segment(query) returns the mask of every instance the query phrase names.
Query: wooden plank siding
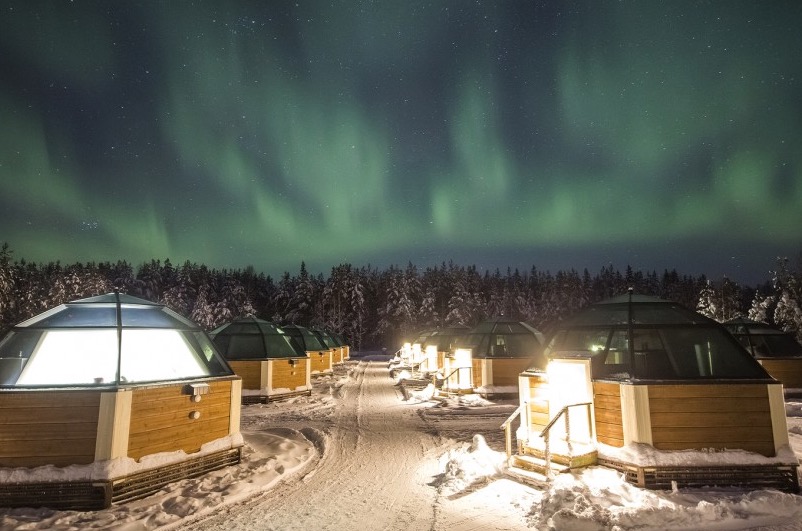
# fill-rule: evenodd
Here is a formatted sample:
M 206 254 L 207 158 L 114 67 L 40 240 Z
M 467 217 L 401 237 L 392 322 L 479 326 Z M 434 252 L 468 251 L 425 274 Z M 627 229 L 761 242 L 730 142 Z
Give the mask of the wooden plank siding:
M 266 387 L 267 383 L 262 381 L 262 365 L 269 362 L 266 360 L 252 360 L 248 361 L 229 361 L 229 364 L 234 372 L 242 378 L 242 388 L 249 390 L 257 390 Z
M 550 420 L 549 413 L 549 402 L 550 390 L 549 385 L 545 378 L 537 377 L 527 378 L 528 384 L 528 406 L 529 432 L 533 434 L 538 434 L 543 430 Z
M 775 455 L 770 405 L 766 384 L 735 384 L 703 385 L 649 385 L 648 390 L 653 446 L 658 450 L 705 449 L 742 449 L 771 457 Z
M 596 437 L 599 442 L 615 447 L 623 447 L 624 443 L 623 424 L 620 391 L 620 385 L 615 383 L 599 382 L 593 382 L 593 396 L 595 423 Z
M 482 359 L 472 358 L 471 361 L 471 386 L 475 388 L 490 384 L 489 382 L 483 382 L 483 375 L 482 371 L 483 367 Z
M 272 366 L 272 376 L 271 389 L 287 389 L 294 392 L 298 387 L 303 387 L 307 385 L 307 375 L 310 371 L 310 358 L 292 358 L 290 359 L 275 359 L 271 360 Z M 292 360 L 296 364 L 291 364 Z
M 766 358 L 757 360 L 771 376 L 782 383 L 785 388 L 797 389 L 802 388 L 802 358 L 783 358 L 771 359 Z
M 444 351 L 438 351 L 437 354 L 437 369 L 441 371 L 445 369 L 445 361 L 448 354 L 448 352 Z
M 94 461 L 101 393 L 97 391 L 49 391 L 0 392 L 0 467 L 33 467 L 46 465 L 65 466 L 73 464 L 88 464 Z
M 530 358 L 488 358 L 485 361 L 492 366 L 492 381 L 485 384 L 500 386 L 518 386 L 518 378 L 520 374 L 528 368 L 531 363 Z
M 323 351 L 307 351 L 311 364 L 311 374 L 322 373 L 329 373 L 333 372 L 331 350 L 325 350 Z
M 159 387 L 132 389 L 131 415 L 128 448 L 128 456 L 137 459 L 150 454 L 182 450 L 188 454 L 199 451 L 204 443 L 229 435 L 229 420 L 231 412 L 231 380 L 209 382 L 210 389 L 208 394 L 202 395 L 200 401 L 192 402 L 191 397 L 183 392 L 184 384 L 179 384 Z M 201 415 L 196 419 L 191 418 L 191 412 L 197 412 Z

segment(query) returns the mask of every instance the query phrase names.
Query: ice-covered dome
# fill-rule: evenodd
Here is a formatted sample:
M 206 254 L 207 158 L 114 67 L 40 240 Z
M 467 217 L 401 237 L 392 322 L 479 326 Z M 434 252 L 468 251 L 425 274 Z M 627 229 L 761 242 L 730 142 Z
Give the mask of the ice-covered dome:
M 277 358 L 286 358 L 305 357 L 307 353 L 296 348 L 288 334 L 281 328 L 273 323 L 253 317 L 247 317 L 234 320 L 219 327 L 211 332 L 214 344 L 223 356 L 228 360 L 255 360 Z
M 591 357 L 593 379 L 604 378 L 618 380 L 639 379 L 666 380 L 770 379 L 769 375 L 739 343 L 717 322 L 674 302 L 642 295 L 627 294 L 595 304 L 556 324 L 549 336 L 544 353 L 549 358 Z
M 113 386 L 228 375 L 234 374 L 202 328 L 163 305 L 123 294 L 112 293 L 63 304 L 16 325 L 0 342 L 0 386 L 17 388 L 51 386 Z

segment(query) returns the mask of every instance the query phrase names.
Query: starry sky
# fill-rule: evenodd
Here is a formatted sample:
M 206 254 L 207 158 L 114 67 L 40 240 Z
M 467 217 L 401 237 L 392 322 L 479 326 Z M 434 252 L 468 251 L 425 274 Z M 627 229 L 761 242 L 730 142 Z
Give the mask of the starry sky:
M 326 274 L 337 264 L 428 267 L 447 261 L 484 268 L 589 269 L 593 274 L 606 266 L 729 277 L 744 282 L 768 281 L 777 256 L 794 256 L 802 244 L 802 1 L 421 1 L 66 1 L 4 0 L 0 8 L 0 239 L 12 246 L 14 260 L 75 262 L 127 260 L 135 265 L 154 258 L 196 262 L 219 268 L 253 267 L 269 275 L 298 271 L 302 259 L 310 271 Z

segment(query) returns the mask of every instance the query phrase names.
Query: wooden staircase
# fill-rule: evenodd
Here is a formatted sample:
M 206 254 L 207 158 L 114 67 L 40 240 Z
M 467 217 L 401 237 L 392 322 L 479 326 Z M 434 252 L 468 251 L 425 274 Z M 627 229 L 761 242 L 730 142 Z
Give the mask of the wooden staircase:
M 558 412 L 538 434 L 524 444 L 519 440 L 516 454 L 512 450 L 512 421 L 519 416 L 523 406 L 521 406 L 501 425 L 505 432 L 507 460 L 507 474 L 515 479 L 532 484 L 542 484 L 549 481 L 554 475 L 576 469 L 598 464 L 598 454 L 591 436 L 586 442 L 580 442 L 572 439 L 567 416 L 568 409 L 572 407 L 587 407 L 590 419 L 590 404 L 584 403 L 567 405 Z M 551 441 L 550 430 L 560 418 L 565 419 L 565 435 Z
M 513 454 L 508 462 L 508 472 L 517 477 L 522 476 L 525 481 L 549 482 L 550 476 L 597 464 L 597 451 L 589 445 L 580 445 L 574 444 L 572 452 L 555 448 L 548 461 L 542 449 L 528 448 L 522 453 Z

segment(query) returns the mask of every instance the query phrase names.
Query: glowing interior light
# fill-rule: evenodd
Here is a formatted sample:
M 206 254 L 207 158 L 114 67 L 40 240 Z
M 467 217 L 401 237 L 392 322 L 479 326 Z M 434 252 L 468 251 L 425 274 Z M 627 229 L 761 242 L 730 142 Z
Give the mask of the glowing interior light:
M 17 381 L 17 385 L 53 385 L 111 383 L 116 382 L 117 352 L 117 332 L 112 328 L 102 330 L 52 330 L 43 332 L 42 337 Z
M 421 362 L 423 358 L 423 354 L 420 342 L 412 345 L 411 352 L 412 362 L 417 363 Z
M 598 352 L 604 350 L 604 345 L 594 344 L 595 345 L 591 345 L 590 350 L 593 352 Z
M 425 350 L 427 366 L 427 370 L 433 371 L 437 369 L 437 345 L 427 345 Z
M 117 382 L 118 338 L 116 329 L 74 329 L 70 330 L 49 330 L 42 333 L 42 337 L 17 381 L 17 385 L 76 385 L 113 384 Z M 161 329 L 157 330 L 138 329 L 134 330 L 122 330 L 120 382 L 152 381 L 176 379 L 190 377 L 209 376 L 209 370 L 178 330 Z
M 153 330 L 144 329 L 142 330 L 123 330 L 122 346 L 121 380 L 131 382 L 157 380 L 166 380 L 186 377 L 205 376 L 209 375 L 209 370 L 196 356 L 193 349 L 186 341 L 180 331 L 167 329 Z
M 549 414 L 551 418 L 564 407 L 570 405 L 591 402 L 592 398 L 590 391 L 590 368 L 588 360 L 562 360 L 556 359 L 549 362 L 547 366 L 547 373 L 549 385 Z M 582 406 L 569 409 L 572 440 L 590 440 L 590 435 L 588 426 L 587 407 Z M 558 422 L 555 426 L 555 434 L 559 433 L 561 438 L 565 436 L 564 423 Z
M 401 354 L 401 359 L 404 361 L 408 361 L 411 357 L 411 343 L 407 342 L 405 342 L 402 347 Z
M 461 348 L 455 350 L 453 368 L 459 369 L 457 372 L 458 380 L 457 384 L 460 389 L 470 389 L 473 387 L 471 375 L 472 359 L 471 349 L 465 349 Z

